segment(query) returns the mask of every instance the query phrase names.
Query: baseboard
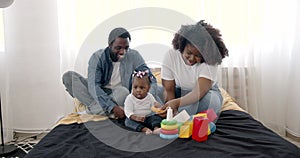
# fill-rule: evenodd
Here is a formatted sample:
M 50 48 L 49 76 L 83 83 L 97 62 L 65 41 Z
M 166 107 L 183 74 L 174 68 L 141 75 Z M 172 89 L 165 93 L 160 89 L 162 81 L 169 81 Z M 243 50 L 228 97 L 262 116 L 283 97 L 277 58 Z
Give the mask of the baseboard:
M 14 132 L 19 133 L 26 133 L 30 134 L 43 133 L 47 133 L 51 131 L 51 129 L 31 129 L 33 130 L 29 129 L 13 129 Z
M 286 137 L 287 137 L 293 140 L 294 141 L 300 142 L 300 136 L 296 135 L 297 134 L 292 134 L 293 132 L 288 129 L 286 129 Z

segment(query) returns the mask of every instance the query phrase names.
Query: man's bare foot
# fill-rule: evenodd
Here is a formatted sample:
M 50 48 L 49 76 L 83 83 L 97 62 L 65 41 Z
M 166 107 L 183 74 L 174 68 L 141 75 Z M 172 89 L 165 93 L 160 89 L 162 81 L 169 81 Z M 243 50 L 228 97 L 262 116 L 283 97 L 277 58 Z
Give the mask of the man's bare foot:
M 152 133 L 155 134 L 160 134 L 160 129 L 162 129 L 157 127 L 155 128 L 154 129 Z
M 152 130 L 146 127 L 145 126 L 142 130 L 142 132 L 143 132 L 147 135 L 152 134 Z

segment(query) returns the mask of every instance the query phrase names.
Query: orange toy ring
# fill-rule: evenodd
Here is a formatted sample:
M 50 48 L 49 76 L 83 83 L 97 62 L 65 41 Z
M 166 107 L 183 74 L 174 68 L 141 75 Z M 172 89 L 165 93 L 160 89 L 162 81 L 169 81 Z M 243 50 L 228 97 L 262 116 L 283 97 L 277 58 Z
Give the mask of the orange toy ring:
M 156 113 L 156 114 L 165 112 L 166 110 L 167 109 L 163 110 L 161 108 L 157 108 L 154 106 L 152 106 L 151 109 L 152 111 Z

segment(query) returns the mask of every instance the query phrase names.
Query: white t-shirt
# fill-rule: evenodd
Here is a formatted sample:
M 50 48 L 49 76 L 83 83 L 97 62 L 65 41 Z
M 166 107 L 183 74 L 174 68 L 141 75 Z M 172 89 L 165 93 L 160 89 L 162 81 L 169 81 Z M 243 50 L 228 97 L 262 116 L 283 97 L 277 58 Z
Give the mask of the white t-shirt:
M 146 97 L 142 99 L 137 99 L 134 95 L 130 94 L 127 97 L 124 104 L 124 110 L 125 114 L 129 119 L 132 114 L 133 114 L 141 116 L 144 116 L 149 114 L 153 111 L 151 111 L 151 106 L 153 106 L 156 101 L 152 94 L 150 93 L 148 93 Z
M 114 88 L 122 86 L 121 81 L 120 73 L 119 70 L 120 66 L 120 62 L 112 62 L 113 66 L 113 69 L 111 78 L 109 84 L 106 85 L 105 88 L 114 89 Z
M 162 79 L 167 80 L 175 80 L 175 84 L 180 87 L 184 90 L 191 90 L 196 86 L 197 82 L 200 77 L 206 78 L 213 81 L 214 83 L 212 84 L 215 84 L 217 78 L 217 74 L 218 66 L 216 65 L 209 65 L 205 63 L 197 63 L 191 66 L 186 64 L 185 63 L 183 59 L 182 54 L 177 50 L 171 49 L 165 54 L 162 65 L 162 70 L 161 75 Z

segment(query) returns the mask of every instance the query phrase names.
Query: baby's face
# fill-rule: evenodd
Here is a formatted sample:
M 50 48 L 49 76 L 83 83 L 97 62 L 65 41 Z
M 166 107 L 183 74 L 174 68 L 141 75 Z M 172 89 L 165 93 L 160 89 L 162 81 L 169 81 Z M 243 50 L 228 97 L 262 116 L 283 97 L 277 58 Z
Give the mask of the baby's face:
M 132 93 L 136 98 L 141 99 L 145 98 L 146 97 L 148 92 L 149 92 L 150 87 L 149 80 L 145 76 L 142 78 L 134 77 L 133 83 L 132 86 Z

